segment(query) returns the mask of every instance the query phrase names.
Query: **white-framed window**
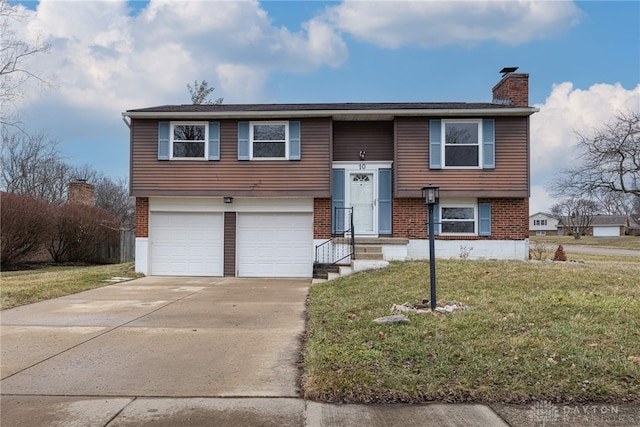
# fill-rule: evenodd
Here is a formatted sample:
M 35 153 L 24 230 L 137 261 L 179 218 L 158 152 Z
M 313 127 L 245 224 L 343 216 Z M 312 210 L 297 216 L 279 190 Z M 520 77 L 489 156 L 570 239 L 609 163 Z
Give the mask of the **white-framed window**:
M 440 211 L 440 235 L 478 235 L 478 206 L 475 200 L 461 200 L 459 201 L 451 201 L 440 203 L 439 207 Z
M 208 158 L 208 133 L 209 131 L 207 122 L 171 122 L 170 135 L 170 159 L 205 160 Z
M 454 120 L 442 120 L 442 127 L 442 158 L 444 159 L 443 168 L 482 168 L 482 137 L 483 133 L 482 126 L 482 120 L 478 119 L 456 119 Z
M 289 157 L 289 122 L 285 121 L 262 122 L 250 122 L 250 158 L 254 160 L 287 160 Z
M 546 232 L 544 231 L 536 231 L 536 235 L 539 236 L 545 236 L 546 234 Z
M 534 226 L 546 226 L 547 224 L 547 220 L 545 219 L 537 219 L 535 220 L 534 221 Z

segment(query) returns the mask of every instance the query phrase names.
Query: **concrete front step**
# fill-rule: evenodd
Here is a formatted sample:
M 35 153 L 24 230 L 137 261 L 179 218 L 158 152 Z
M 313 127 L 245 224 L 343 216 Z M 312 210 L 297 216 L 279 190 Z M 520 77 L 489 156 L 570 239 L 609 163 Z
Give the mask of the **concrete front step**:
M 355 250 L 355 254 L 362 253 L 382 253 L 382 246 L 378 245 L 356 245 Z
M 378 244 L 356 244 L 355 249 L 355 260 L 381 261 L 385 258 L 383 258 L 382 246 Z
M 356 260 L 383 260 L 383 256 L 382 252 L 378 253 L 370 253 L 364 252 L 366 253 L 360 253 L 356 252 L 355 257 Z

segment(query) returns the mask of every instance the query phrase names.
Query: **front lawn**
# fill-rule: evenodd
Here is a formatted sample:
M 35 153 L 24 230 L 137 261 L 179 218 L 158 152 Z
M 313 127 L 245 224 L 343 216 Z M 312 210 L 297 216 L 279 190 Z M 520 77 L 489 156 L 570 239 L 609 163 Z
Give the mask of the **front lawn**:
M 130 269 L 133 263 L 124 264 L 89 266 L 53 266 L 42 269 L 2 272 L 0 290 L 0 309 L 5 309 L 71 294 L 107 285 L 113 283 L 104 281 L 113 277 L 127 277 L 134 278 L 142 276 Z
M 310 292 L 302 385 L 306 399 L 348 402 L 422 402 L 427 401 L 526 402 L 538 399 L 561 402 L 640 400 L 640 264 L 636 261 L 569 263 L 541 263 L 510 261 L 437 260 L 438 299 L 458 301 L 468 306 L 468 310 L 445 315 L 413 314 L 409 325 L 379 325 L 371 322 L 375 318 L 388 315 L 392 304 L 415 303 L 429 296 L 429 262 L 394 262 L 388 269 L 363 273 L 313 286 Z

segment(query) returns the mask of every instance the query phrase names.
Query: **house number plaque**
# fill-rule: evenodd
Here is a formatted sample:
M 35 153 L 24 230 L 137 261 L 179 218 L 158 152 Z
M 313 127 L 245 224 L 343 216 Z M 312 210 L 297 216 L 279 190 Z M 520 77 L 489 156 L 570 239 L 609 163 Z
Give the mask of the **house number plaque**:
M 366 164 L 362 163 L 360 164 L 359 165 L 359 169 L 361 170 L 365 170 L 366 168 Z

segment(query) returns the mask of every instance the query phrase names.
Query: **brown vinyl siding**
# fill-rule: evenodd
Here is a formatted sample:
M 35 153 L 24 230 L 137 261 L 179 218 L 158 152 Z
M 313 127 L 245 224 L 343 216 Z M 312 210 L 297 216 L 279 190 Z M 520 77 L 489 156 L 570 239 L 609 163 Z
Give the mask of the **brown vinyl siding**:
M 158 120 L 135 119 L 132 123 L 132 146 L 131 195 L 136 196 L 166 196 L 170 195 L 193 196 L 297 196 L 328 197 L 330 193 L 331 120 L 327 118 L 301 119 L 301 149 L 302 157 L 300 161 L 237 161 L 237 120 L 220 120 L 220 147 L 221 157 L 219 161 L 190 160 L 172 161 L 158 161 L 157 156 Z
M 443 169 L 435 170 L 429 169 L 429 118 L 395 118 L 395 134 L 394 193 L 395 197 L 421 197 L 421 187 L 431 183 L 439 186 L 441 197 L 529 197 L 529 180 L 528 159 L 529 153 L 528 130 L 528 117 L 496 117 L 495 122 L 495 169 Z
M 224 272 L 224 277 L 236 277 L 236 226 L 237 216 L 236 212 L 224 212 L 224 267 L 223 265 Z
M 377 122 L 365 122 L 337 121 L 333 123 L 333 161 L 360 161 L 359 152 L 366 151 L 365 161 L 389 161 L 393 160 L 393 122 L 389 121 Z

